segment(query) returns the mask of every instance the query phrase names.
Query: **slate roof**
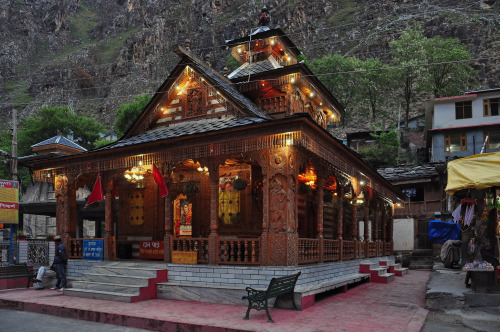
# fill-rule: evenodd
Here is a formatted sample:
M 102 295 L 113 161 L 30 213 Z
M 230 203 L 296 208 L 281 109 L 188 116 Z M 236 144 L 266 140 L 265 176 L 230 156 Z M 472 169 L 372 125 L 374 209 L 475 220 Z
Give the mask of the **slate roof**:
M 381 168 L 377 170 L 379 174 L 389 181 L 392 182 L 403 181 L 417 179 L 426 179 L 439 176 L 436 170 L 434 165 L 428 164 L 424 164 L 422 165 L 418 165 L 402 166 L 385 168 Z
M 265 60 L 252 63 L 246 63 L 241 66 L 232 72 L 228 77 L 229 79 L 233 79 L 241 77 L 269 71 L 277 68 L 281 68 L 283 66 L 279 65 L 271 56 Z
M 204 119 L 192 121 L 181 122 L 165 127 L 156 130 L 152 130 L 141 134 L 117 141 L 113 143 L 92 151 L 98 151 L 112 149 L 145 143 L 169 139 L 172 138 L 204 133 L 254 124 L 264 122 L 269 120 L 256 117 L 247 117 L 242 119 L 234 118 L 219 119 L 219 118 Z
M 37 147 L 52 144 L 59 144 L 68 146 L 74 148 L 79 149 L 83 151 L 87 151 L 86 149 L 63 136 L 55 136 L 53 137 L 45 140 L 35 144 L 31 146 L 33 147 Z

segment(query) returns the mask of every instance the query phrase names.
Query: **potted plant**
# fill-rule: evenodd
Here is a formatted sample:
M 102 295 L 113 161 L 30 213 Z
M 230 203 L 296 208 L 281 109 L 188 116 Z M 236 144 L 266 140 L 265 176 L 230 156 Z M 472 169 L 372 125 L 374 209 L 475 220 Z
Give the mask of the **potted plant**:
M 26 236 L 24 232 L 25 231 L 19 230 L 18 229 L 17 235 L 17 239 L 20 240 L 26 240 Z
M 50 233 L 46 235 L 46 239 L 49 241 L 53 241 L 54 240 L 54 236 L 56 235 L 52 234 L 50 234 Z

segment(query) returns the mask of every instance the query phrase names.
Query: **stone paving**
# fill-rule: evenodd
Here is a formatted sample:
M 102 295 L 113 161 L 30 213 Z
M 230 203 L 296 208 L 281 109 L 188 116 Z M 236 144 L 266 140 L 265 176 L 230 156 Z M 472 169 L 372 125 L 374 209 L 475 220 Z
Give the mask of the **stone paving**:
M 246 310 L 244 306 L 211 304 L 157 299 L 134 303 L 124 303 L 65 296 L 56 291 L 46 290 L 37 291 L 33 289 L 12 289 L 0 291 L 0 308 L 21 310 L 133 327 L 153 330 L 174 331 L 350 331 L 421 331 L 428 313 L 425 307 L 426 287 L 431 271 L 412 270 L 407 276 L 399 277 L 390 284 L 366 283 L 326 299 L 303 311 L 297 311 L 277 309 L 270 309 L 270 313 L 276 323 L 268 323 L 265 312 L 252 310 L 248 321 L 243 320 Z

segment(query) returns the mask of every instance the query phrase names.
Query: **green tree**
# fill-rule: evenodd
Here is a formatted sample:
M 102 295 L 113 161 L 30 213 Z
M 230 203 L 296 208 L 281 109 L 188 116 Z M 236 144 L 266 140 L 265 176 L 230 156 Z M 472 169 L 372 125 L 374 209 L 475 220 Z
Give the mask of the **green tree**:
M 389 43 L 390 51 L 393 58 L 394 66 L 391 74 L 394 80 L 400 84 L 399 94 L 404 103 L 405 115 L 405 128 L 408 128 L 408 122 L 411 104 L 414 100 L 419 88 L 428 78 L 428 71 L 426 65 L 427 61 L 426 52 L 426 39 L 421 30 L 416 27 L 404 31 L 398 40 L 395 40 Z
M 93 145 L 96 149 L 109 144 L 116 141 L 117 140 L 109 140 L 105 139 L 107 138 L 101 137 L 99 139 L 95 141 Z
M 133 102 L 129 103 L 123 104 L 118 108 L 117 113 L 117 117 L 115 123 L 115 129 L 119 137 L 123 135 L 131 126 L 137 118 L 141 113 L 146 105 L 150 102 L 152 96 L 146 95 L 140 96 L 135 96 Z
M 231 72 L 238 68 L 242 65 L 237 59 L 232 56 L 232 54 L 228 54 L 226 58 L 226 62 L 225 65 L 229 70 Z
M 53 107 L 41 107 L 38 111 L 27 118 L 21 119 L 18 134 L 18 148 L 20 156 L 31 154 L 31 146 L 39 142 L 52 137 L 60 133 L 65 136 L 71 135 L 77 140 L 78 144 L 87 149 L 92 149 L 94 141 L 98 139 L 100 131 L 105 131 L 105 127 L 101 124 L 88 117 L 79 115 L 67 106 L 57 106 Z
M 473 56 L 467 49 L 465 45 L 455 38 L 448 39 L 444 39 L 439 35 L 427 40 L 425 44 L 425 53 L 427 58 L 429 78 L 427 89 L 432 92 L 435 99 L 444 96 L 457 95 L 462 93 L 474 80 L 475 76 L 475 72 L 469 63 Z
M 400 145 L 399 134 L 397 130 L 392 126 L 389 131 L 382 131 L 378 133 L 376 129 L 376 126 L 372 125 L 372 131 L 369 135 L 376 139 L 375 145 L 361 147 L 359 153 L 367 163 L 373 167 L 376 168 L 383 166 L 392 166 L 397 165 L 398 159 L 398 153 Z M 381 127 L 380 121 L 377 126 Z
M 361 70 L 359 74 L 359 89 L 362 93 L 359 94 L 360 101 L 359 106 L 360 110 L 368 110 L 371 115 L 372 119 L 375 119 L 377 115 L 388 115 L 384 111 L 384 105 L 386 104 L 390 81 L 390 77 L 388 74 L 388 66 L 376 59 L 370 59 L 360 62 Z
M 360 68 L 360 60 L 355 57 L 344 58 L 341 54 L 335 54 L 333 55 L 327 55 L 320 59 L 316 60 L 311 63 L 311 69 L 320 80 L 333 94 L 345 108 L 354 107 L 359 91 L 359 76 L 358 72 Z
M 52 137 L 60 133 L 66 136 L 71 135 L 78 140 L 78 144 L 85 148 L 90 149 L 93 147 L 93 142 L 100 137 L 99 132 L 105 130 L 104 126 L 90 118 L 76 114 L 72 109 L 67 106 L 57 106 L 53 107 L 43 107 L 29 117 L 20 120 L 18 128 L 18 156 L 24 156 L 32 154 L 31 146 L 42 141 Z M 0 133 L 0 149 L 10 153 L 12 149 L 12 137 L 10 131 L 4 131 Z M 27 187 L 31 181 L 28 169 L 20 167 L 18 171 L 23 188 Z M 6 165 L 2 163 L 0 170 L 0 178 L 10 178 L 10 171 Z

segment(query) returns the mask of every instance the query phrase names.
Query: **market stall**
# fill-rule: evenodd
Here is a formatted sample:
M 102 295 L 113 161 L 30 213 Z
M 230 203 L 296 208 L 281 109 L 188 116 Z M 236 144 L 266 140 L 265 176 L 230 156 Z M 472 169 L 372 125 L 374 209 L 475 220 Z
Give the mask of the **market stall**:
M 488 292 L 498 288 L 498 278 L 500 274 L 499 265 L 499 246 L 500 218 L 499 214 L 500 206 L 500 153 L 488 153 L 459 159 L 449 162 L 447 167 L 448 177 L 448 183 L 445 191 L 453 197 L 454 209 L 452 214 L 454 222 L 459 223 L 462 233 L 462 244 L 463 269 L 467 271 L 466 284 L 472 278 L 472 288 L 476 291 L 483 291 Z

